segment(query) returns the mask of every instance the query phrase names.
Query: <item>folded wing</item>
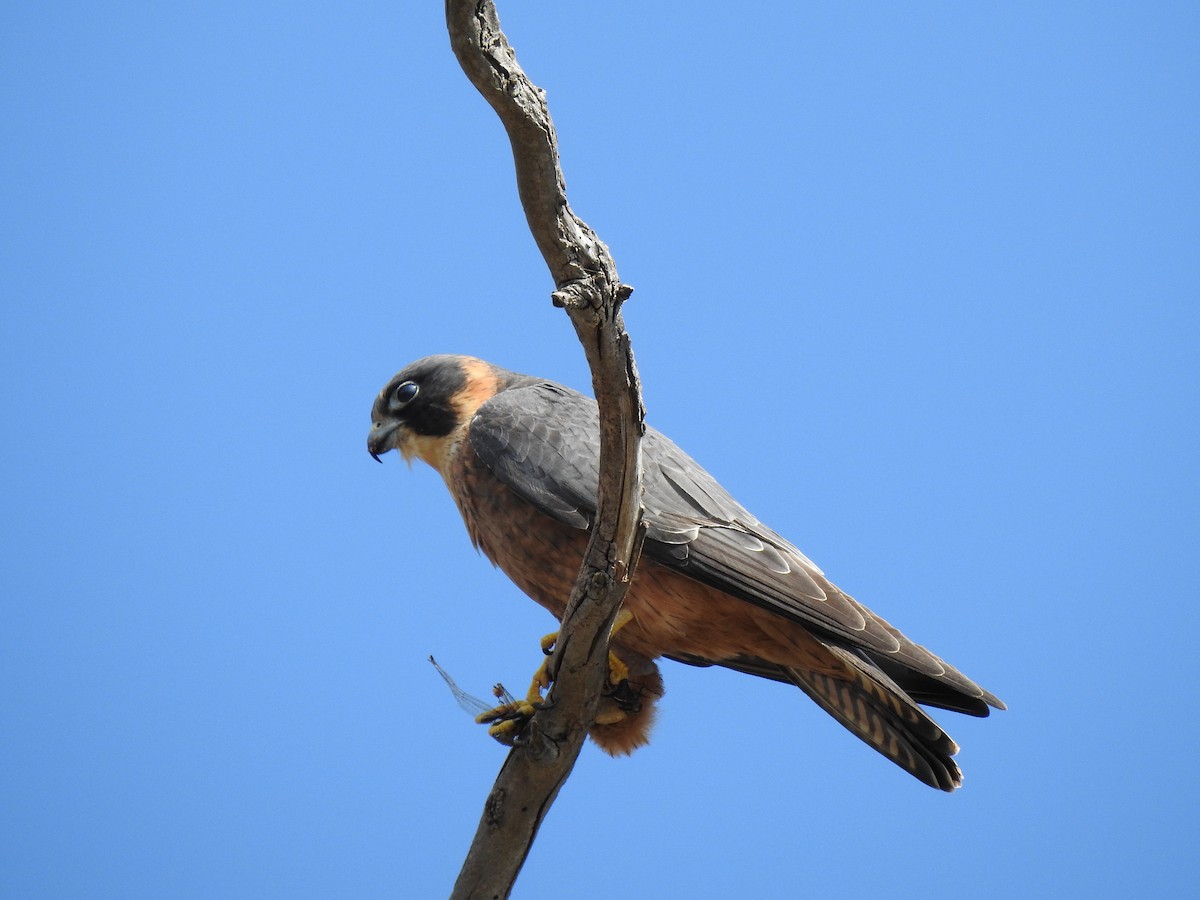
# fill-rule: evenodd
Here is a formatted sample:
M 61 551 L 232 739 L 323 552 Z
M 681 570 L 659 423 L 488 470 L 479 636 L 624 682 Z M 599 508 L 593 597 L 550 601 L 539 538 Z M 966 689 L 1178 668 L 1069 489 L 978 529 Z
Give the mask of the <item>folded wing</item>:
M 988 707 L 1004 708 L 1001 701 L 833 585 L 810 559 L 748 512 L 712 476 L 662 433 L 648 428 L 643 443 L 646 539 L 644 553 L 655 561 L 806 627 L 827 645 L 849 655 L 847 664 L 866 685 L 892 683 L 917 702 L 975 715 L 987 715 Z M 558 384 L 543 382 L 501 392 L 481 407 L 470 425 L 470 441 L 477 455 L 508 487 L 545 514 L 574 528 L 588 529 L 595 514 L 599 464 L 598 414 L 594 401 Z M 719 665 L 798 685 L 842 722 L 833 691 L 764 660 L 677 658 L 695 665 Z

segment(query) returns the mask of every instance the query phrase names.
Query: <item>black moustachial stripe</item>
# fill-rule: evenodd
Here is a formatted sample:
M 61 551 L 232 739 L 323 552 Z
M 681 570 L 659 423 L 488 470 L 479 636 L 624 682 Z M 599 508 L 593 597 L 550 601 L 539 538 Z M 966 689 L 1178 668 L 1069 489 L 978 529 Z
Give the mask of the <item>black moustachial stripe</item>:
M 450 357 L 434 357 L 421 360 L 401 371 L 393 380 L 393 387 L 408 381 L 414 381 L 419 387 L 419 393 L 403 411 L 402 418 L 410 429 L 417 434 L 434 437 L 450 435 L 459 424 L 457 412 L 452 403 L 453 398 L 467 386 L 466 376 L 461 366 L 445 364 Z

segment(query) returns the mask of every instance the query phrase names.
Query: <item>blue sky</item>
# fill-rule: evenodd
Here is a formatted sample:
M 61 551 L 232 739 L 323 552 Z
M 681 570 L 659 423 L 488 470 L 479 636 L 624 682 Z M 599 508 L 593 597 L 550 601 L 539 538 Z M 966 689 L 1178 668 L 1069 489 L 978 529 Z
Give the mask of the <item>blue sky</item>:
M 928 789 L 873 754 L 796 691 L 729 673 L 666 665 L 668 694 L 652 746 L 619 761 L 586 747 L 527 864 L 515 896 L 650 897 L 1182 896 L 1195 888 L 1197 380 L 1200 207 L 1200 13 L 1186 3 L 513 3 L 500 12 L 525 68 L 549 92 L 573 206 L 607 240 L 634 295 L 626 310 L 652 422 L 685 446 L 762 519 L 792 539 L 843 587 L 1005 699 L 1011 710 L 984 720 L 938 715 L 961 746 L 966 787 L 951 797 Z M 0 674 L 0 894 L 15 897 L 436 897 L 448 893 L 503 754 L 455 704 L 426 659 L 432 652 L 468 691 L 526 682 L 550 618 L 475 554 L 435 473 L 369 459 L 364 444 L 372 396 L 407 361 L 434 352 L 464 352 L 586 389 L 586 365 L 522 219 L 503 130 L 452 60 L 438 3 L 47 4 L 0 7 L 0 377 L 3 424 Z

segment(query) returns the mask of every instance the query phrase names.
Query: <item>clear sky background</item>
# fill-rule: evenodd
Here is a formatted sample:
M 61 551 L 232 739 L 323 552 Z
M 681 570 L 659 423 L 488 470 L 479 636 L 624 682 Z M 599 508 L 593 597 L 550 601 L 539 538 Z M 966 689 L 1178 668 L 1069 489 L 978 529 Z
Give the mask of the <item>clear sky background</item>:
M 665 664 L 668 691 L 653 744 L 619 761 L 587 746 L 528 861 L 516 897 L 1185 896 L 1197 885 L 1197 395 L 1200 282 L 1200 9 L 1193 3 L 670 3 L 507 0 L 500 14 L 525 68 L 549 92 L 573 205 L 609 244 L 634 295 L 626 309 L 652 422 L 685 446 L 762 519 L 792 539 L 846 589 L 1008 701 L 1011 710 L 983 720 L 937 715 L 961 745 L 966 787 L 951 797 L 924 787 L 856 741 L 798 691 L 731 673 Z M 586 364 L 522 219 L 503 130 L 451 57 L 439 2 L 3 4 L 0 8 L 0 395 L 4 461 L 0 478 L 0 894 L 7 897 L 439 897 L 449 891 L 504 753 L 459 709 L 426 659 L 432 652 L 468 691 L 524 686 L 552 620 L 475 554 L 434 472 L 372 462 L 364 445 L 373 395 L 407 361 L 434 352 L 463 352 L 588 389 Z

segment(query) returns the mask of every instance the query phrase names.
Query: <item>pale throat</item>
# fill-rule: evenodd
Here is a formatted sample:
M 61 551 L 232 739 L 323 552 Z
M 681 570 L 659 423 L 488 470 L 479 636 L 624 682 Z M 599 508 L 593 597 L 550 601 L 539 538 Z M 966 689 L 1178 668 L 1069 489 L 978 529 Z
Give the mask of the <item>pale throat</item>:
M 408 432 L 403 435 L 397 447 L 404 459 L 411 464 L 413 458 L 419 458 L 436 470 L 444 479 L 448 479 L 449 465 L 458 446 L 465 434 L 465 426 L 459 426 L 450 435 L 438 436 L 428 436 Z
M 469 423 L 481 406 L 498 392 L 499 382 L 494 370 L 487 362 L 475 359 L 467 359 L 463 363 L 466 385 L 451 400 L 457 422 L 462 423 L 448 435 L 434 436 L 416 434 L 405 429 L 397 446 L 405 460 L 411 464 L 412 459 L 419 458 L 439 472 L 453 493 L 453 485 L 449 477 L 450 465 L 466 435 Z

